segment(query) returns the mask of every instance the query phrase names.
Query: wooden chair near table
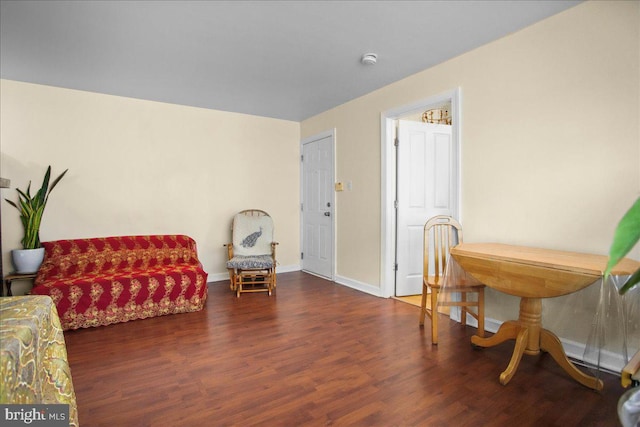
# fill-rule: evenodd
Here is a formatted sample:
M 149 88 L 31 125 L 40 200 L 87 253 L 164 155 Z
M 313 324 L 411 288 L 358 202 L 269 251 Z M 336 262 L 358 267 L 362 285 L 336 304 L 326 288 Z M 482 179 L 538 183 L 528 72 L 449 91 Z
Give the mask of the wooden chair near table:
M 450 248 L 463 241 L 462 227 L 459 222 L 449 216 L 439 215 L 433 217 L 427 221 L 424 227 L 423 256 L 423 281 L 420 320 L 419 324 L 423 327 L 426 315 L 431 318 L 432 344 L 438 344 L 437 324 L 438 320 L 437 311 L 438 306 L 453 306 L 460 307 L 461 324 L 466 326 L 468 314 L 478 321 L 478 335 L 484 337 L 484 285 L 475 283 L 469 283 L 462 278 L 456 278 L 455 283 L 451 279 L 444 290 L 442 287 L 449 257 Z M 460 293 L 460 300 L 452 299 L 452 293 Z M 469 293 L 477 293 L 477 299 L 467 298 Z M 439 293 L 446 292 L 446 298 L 439 298 Z M 427 298 L 430 294 L 430 308 L 427 307 Z M 475 311 L 471 309 L 475 307 Z

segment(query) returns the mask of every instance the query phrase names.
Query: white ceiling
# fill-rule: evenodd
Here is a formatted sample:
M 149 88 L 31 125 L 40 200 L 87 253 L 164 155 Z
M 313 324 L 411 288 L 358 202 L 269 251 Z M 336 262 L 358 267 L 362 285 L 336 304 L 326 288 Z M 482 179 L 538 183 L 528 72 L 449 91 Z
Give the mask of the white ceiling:
M 122 96 L 300 121 L 506 35 L 575 5 L 581 1 L 508 0 L 454 1 L 20 1 L 2 0 L 0 11 L 0 74 L 2 78 Z M 378 63 L 372 67 L 360 63 L 361 55 L 369 52 L 378 53 Z

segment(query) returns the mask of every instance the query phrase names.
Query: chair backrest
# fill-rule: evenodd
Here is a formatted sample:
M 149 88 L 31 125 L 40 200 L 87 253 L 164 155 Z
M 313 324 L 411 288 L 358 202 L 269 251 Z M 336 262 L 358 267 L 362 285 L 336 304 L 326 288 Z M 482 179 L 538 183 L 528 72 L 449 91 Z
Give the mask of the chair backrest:
M 235 215 L 233 220 L 232 231 L 233 254 L 243 256 L 268 255 L 272 253 L 273 232 L 274 228 L 272 218 L 265 211 L 254 209 L 244 210 Z
M 458 221 L 449 216 L 443 215 L 439 215 L 431 218 L 427 221 L 424 227 L 423 272 L 424 277 L 430 278 L 430 282 L 437 285 L 444 274 L 449 256 L 450 248 L 463 241 L 462 228 Z

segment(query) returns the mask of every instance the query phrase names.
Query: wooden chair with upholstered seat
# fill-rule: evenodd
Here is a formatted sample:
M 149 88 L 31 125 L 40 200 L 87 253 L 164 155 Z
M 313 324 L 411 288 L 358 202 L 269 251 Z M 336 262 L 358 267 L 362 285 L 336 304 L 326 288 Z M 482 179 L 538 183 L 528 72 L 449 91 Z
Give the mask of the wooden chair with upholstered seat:
M 478 330 L 477 335 L 484 337 L 484 285 L 465 279 L 464 275 L 451 276 L 443 289 L 443 285 L 451 248 L 463 240 L 462 227 L 456 220 L 449 216 L 439 215 L 428 220 L 424 227 L 423 259 L 423 283 L 421 305 L 420 320 L 419 324 L 423 327 L 426 314 L 431 318 L 432 343 L 436 345 L 438 341 L 437 324 L 438 320 L 437 311 L 438 306 L 455 306 L 460 307 L 461 324 L 466 325 L 467 313 L 478 321 Z M 468 293 L 477 293 L 477 299 L 468 298 Z M 431 295 L 430 308 L 427 308 L 427 294 Z M 451 294 L 460 294 L 459 300 Z M 471 308 L 475 307 L 475 313 Z
M 255 209 L 241 211 L 234 216 L 232 228 L 232 242 L 226 245 L 228 252 L 227 266 L 230 276 L 230 288 L 236 292 L 237 298 L 243 292 L 267 292 L 270 296 L 276 286 L 276 243 L 273 239 L 274 228 L 272 218 L 264 211 Z

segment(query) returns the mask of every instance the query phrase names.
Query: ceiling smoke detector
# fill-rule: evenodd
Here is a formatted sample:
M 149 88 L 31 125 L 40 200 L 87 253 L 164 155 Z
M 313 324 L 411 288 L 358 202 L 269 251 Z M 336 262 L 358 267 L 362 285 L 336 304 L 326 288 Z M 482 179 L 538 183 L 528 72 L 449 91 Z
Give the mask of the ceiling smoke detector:
M 372 65 L 376 64 L 377 60 L 377 54 L 373 53 L 367 53 L 362 56 L 361 60 L 362 64 L 367 65 Z

